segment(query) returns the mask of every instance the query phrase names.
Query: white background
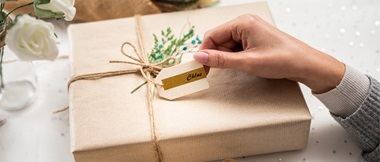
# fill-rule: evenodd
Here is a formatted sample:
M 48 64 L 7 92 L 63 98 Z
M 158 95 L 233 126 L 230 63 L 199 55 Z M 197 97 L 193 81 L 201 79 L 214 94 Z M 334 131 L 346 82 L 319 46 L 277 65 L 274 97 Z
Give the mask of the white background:
M 380 80 L 380 22 L 380 1 L 370 0 L 318 0 L 269 0 L 269 5 L 274 17 L 277 26 L 282 30 L 309 44 L 314 47 L 331 55 L 359 70 Z M 7 117 L 7 123 L 0 128 L 0 162 L 74 162 L 70 151 L 69 132 L 69 117 L 67 112 L 55 115 L 51 112 L 68 106 L 68 97 L 66 86 L 69 74 L 70 65 L 68 59 L 60 59 L 53 62 L 40 61 L 34 63 L 37 70 L 40 90 L 38 98 L 33 105 L 21 111 L 11 112 L 0 110 L 0 115 Z M 361 152 L 356 144 L 344 130 L 332 119 L 327 110 L 316 98 L 311 95 L 310 90 L 302 86 L 303 93 L 313 117 L 308 146 L 306 150 L 277 153 L 241 158 L 237 160 L 245 162 L 308 161 L 314 162 L 325 161 L 357 162 Z M 69 44 L 66 31 L 68 23 L 63 21 L 54 21 L 56 32 L 60 40 L 60 54 L 65 55 L 69 54 Z M 258 0 L 224 0 L 216 6 L 223 6 L 254 2 Z M 6 59 L 15 58 L 10 51 L 6 51 Z

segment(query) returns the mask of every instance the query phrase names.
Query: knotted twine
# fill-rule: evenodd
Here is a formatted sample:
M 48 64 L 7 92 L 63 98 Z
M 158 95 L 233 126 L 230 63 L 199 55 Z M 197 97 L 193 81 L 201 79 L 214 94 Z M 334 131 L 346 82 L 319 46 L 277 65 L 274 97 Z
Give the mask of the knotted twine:
M 124 42 L 121 47 L 121 53 L 125 56 L 129 58 L 135 62 L 127 61 L 109 61 L 109 63 L 122 63 L 136 65 L 140 67 L 133 69 L 129 69 L 117 71 L 113 71 L 97 73 L 87 74 L 76 76 L 70 79 L 68 83 L 68 89 L 71 84 L 77 81 L 82 80 L 95 80 L 103 78 L 116 76 L 129 74 L 136 73 L 140 72 L 143 77 L 147 82 L 148 106 L 151 130 L 151 138 L 155 153 L 155 156 L 158 162 L 163 162 L 163 154 L 158 143 L 158 136 L 157 138 L 155 119 L 153 105 L 153 91 L 152 87 L 157 86 L 163 86 L 152 78 L 152 74 L 156 75 L 163 69 L 178 64 L 178 60 L 174 57 L 170 57 L 165 59 L 160 62 L 153 64 L 149 62 L 147 54 L 144 47 L 142 33 L 140 27 L 140 15 L 135 15 L 136 27 L 136 32 L 138 39 L 138 44 L 140 48 L 140 52 L 138 52 L 134 45 L 129 42 Z M 124 52 L 124 47 L 127 45 L 133 48 L 134 52 L 137 56 L 137 58 L 131 55 Z M 174 65 L 165 65 L 170 61 L 174 61 Z

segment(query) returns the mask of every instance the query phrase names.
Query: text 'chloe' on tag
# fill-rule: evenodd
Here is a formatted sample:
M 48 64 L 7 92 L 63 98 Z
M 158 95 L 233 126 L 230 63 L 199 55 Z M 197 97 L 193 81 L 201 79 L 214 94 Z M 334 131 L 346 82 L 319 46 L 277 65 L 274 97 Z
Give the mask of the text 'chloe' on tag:
M 163 69 L 157 76 L 155 80 L 163 85 L 162 87 L 159 87 L 158 92 L 161 97 L 171 100 L 190 94 L 209 88 L 209 85 L 206 77 L 206 73 L 204 69 L 202 64 L 199 63 L 194 60 L 187 62 L 168 68 Z

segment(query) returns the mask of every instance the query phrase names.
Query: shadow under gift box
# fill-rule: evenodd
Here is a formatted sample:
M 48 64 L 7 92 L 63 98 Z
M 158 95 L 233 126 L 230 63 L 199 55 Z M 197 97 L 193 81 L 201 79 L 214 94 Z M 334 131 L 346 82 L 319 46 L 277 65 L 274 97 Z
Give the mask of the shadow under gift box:
M 173 101 L 169 101 L 161 98 L 156 94 L 153 101 L 153 105 L 158 143 L 163 153 L 163 161 L 167 162 L 186 161 L 206 161 L 291 150 L 305 149 L 308 140 L 311 116 L 299 87 L 297 83 L 286 80 L 270 80 L 248 75 L 237 71 L 226 69 L 212 69 L 207 78 L 211 88 Z M 83 80 L 72 83 L 69 89 L 70 107 L 71 149 L 77 162 L 98 162 L 145 161 L 156 161 L 151 135 L 151 126 L 148 108 L 147 89 L 145 85 L 133 94 L 129 93 L 145 81 L 140 74 L 136 73 L 93 80 Z M 129 60 L 120 51 L 121 44 L 127 41 L 138 46 L 138 39 L 136 33 L 135 17 L 72 25 L 68 28 L 72 47 L 71 63 L 72 67 L 71 76 L 136 68 L 136 66 L 125 64 L 110 64 L 109 60 Z M 195 33 L 202 37 L 207 30 L 230 20 L 242 14 L 249 13 L 258 15 L 267 21 L 274 23 L 266 3 L 255 3 L 242 5 L 145 16 L 141 17 L 141 28 L 144 45 L 149 53 L 154 43 L 152 33 L 158 33 L 170 26 L 177 36 L 188 23 L 195 26 Z M 128 53 L 133 53 L 133 49 L 126 49 Z

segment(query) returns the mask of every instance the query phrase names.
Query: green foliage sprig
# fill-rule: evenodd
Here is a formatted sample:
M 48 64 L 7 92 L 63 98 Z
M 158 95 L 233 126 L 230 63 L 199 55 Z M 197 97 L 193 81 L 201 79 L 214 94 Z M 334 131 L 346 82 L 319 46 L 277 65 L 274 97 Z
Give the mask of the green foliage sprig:
M 171 28 L 169 27 L 165 30 L 161 30 L 161 38 L 159 39 L 157 35 L 153 33 L 154 41 L 154 46 L 151 51 L 148 55 L 148 61 L 152 64 L 158 63 L 168 58 L 172 57 L 176 58 L 177 62 L 171 60 L 162 64 L 161 66 L 173 66 L 177 63 L 179 64 L 182 60 L 182 55 L 186 53 L 197 52 L 195 51 L 202 42 L 197 35 L 194 39 L 194 26 L 191 26 L 186 34 L 181 33 L 179 37 L 175 38 Z M 131 93 L 133 93 L 148 82 L 144 82 L 144 83 L 135 88 Z M 155 78 L 157 76 L 154 74 L 150 74 Z M 189 42 L 190 38 L 192 40 Z
M 184 34 L 180 34 L 180 38 L 175 38 L 175 36 L 172 32 L 172 30 L 170 27 L 165 30 L 161 30 L 161 39 L 159 39 L 157 35 L 153 33 L 154 41 L 154 47 L 148 57 L 150 63 L 157 63 L 168 58 L 173 57 L 177 59 L 180 64 L 183 54 L 193 52 L 195 52 L 191 50 L 193 50 L 199 46 L 202 42 L 198 37 L 198 36 L 189 43 L 188 40 L 189 40 L 194 37 L 194 26 L 191 26 L 188 31 L 188 32 Z M 163 66 L 168 65 L 172 65 L 175 63 L 172 59 L 171 61 L 164 63 Z

